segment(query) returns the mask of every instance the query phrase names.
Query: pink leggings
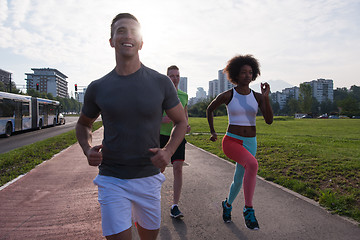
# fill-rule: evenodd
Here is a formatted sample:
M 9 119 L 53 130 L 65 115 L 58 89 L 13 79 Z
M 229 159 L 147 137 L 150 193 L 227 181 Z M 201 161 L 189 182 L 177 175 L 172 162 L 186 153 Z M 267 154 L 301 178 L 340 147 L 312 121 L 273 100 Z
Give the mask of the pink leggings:
M 253 206 L 252 201 L 255 189 L 256 181 L 256 177 L 258 169 L 258 162 L 254 156 L 256 152 L 256 138 L 249 138 L 251 139 L 255 139 L 255 150 L 252 155 L 243 145 L 243 140 L 232 137 L 225 135 L 222 142 L 223 151 L 227 157 L 237 162 L 236 170 L 234 176 L 234 181 L 230 189 L 229 199 L 228 203 L 231 204 L 237 195 L 241 188 L 242 182 L 242 177 L 244 184 L 244 190 L 245 206 Z M 250 148 L 254 148 L 254 146 L 250 146 Z M 254 145 L 253 143 L 249 145 Z M 245 168 L 245 174 L 244 170 Z

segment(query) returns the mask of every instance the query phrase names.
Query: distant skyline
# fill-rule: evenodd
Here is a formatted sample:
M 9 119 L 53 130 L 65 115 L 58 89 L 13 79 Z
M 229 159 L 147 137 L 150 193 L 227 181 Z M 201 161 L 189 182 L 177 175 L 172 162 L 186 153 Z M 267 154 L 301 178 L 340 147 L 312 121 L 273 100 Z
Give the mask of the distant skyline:
M 359 63 L 360 49 L 358 45 L 360 41 L 360 0 L 291 0 L 287 1 L 279 0 L 184 0 L 180 1 L 170 0 L 107 0 L 103 1 L 87 0 L 54 0 L 50 1 L 30 0 L 0 0 L 0 68 L 13 73 L 13 79 L 17 85 L 26 85 L 26 73 L 32 73 L 31 68 L 54 68 L 68 76 L 69 94 L 73 93 L 75 82 L 79 86 L 87 86 L 91 81 L 101 77 L 113 69 L 115 65 L 114 51 L 109 44 L 111 18 L 121 12 L 130 12 L 138 18 L 142 26 L 144 45 L 140 53 L 140 58 L 143 64 L 165 74 L 168 66 L 175 64 L 180 68 L 181 76 L 188 78 L 188 89 L 189 97 L 195 97 L 197 88 L 202 87 L 207 91 L 209 81 L 217 79 L 218 70 L 223 69 L 229 59 L 238 54 L 253 54 L 261 63 L 261 75 L 255 83 L 279 80 L 297 87 L 301 83 L 322 78 L 334 80 L 334 88 L 360 85 L 360 72 Z
M 270 81 L 266 81 L 270 84 L 271 88 L 271 92 L 274 93 L 277 91 L 281 92 L 283 90 L 286 88 L 288 88 L 295 87 L 295 86 L 299 87 L 299 85 L 292 85 L 284 81 L 280 80 L 268 80 Z M 260 85 L 256 83 L 251 83 L 250 86 L 251 89 L 257 92 L 261 92 Z

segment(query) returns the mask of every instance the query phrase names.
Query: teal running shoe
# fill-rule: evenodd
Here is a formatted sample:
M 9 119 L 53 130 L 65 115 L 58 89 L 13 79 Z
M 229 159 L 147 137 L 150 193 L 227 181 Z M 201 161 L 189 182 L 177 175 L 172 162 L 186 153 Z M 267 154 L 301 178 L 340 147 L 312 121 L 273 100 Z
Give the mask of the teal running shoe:
M 223 214 L 222 216 L 225 223 L 230 223 L 231 221 L 231 216 L 232 206 L 228 207 L 226 204 L 227 202 L 227 198 L 222 202 Z
M 252 230 L 257 230 L 259 229 L 259 225 L 257 220 L 255 216 L 254 209 L 252 208 L 248 208 L 244 207 L 243 212 L 246 227 Z

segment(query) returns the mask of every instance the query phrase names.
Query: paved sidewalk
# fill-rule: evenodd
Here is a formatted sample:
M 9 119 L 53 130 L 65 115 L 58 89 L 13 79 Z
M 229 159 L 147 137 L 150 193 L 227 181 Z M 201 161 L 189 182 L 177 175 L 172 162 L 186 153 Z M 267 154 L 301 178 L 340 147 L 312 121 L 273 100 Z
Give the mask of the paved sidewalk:
M 0 240 L 11 239 L 80 239 L 101 239 L 100 211 L 97 199 L 97 190 L 96 186 L 92 184 L 92 180 L 97 174 L 97 168 L 88 166 L 86 158 L 83 154 L 79 144 L 74 144 L 51 159 L 41 164 L 24 176 L 4 189 L 0 191 Z M 102 136 L 102 129 L 95 132 L 93 139 L 95 143 L 100 143 Z
M 336 215 L 331 215 L 312 201 L 258 178 L 254 199 L 255 210 L 261 229 L 257 231 L 248 230 L 245 226 L 241 211 L 244 201 L 241 192 L 233 205 L 233 222 L 227 225 L 223 222 L 221 216 L 221 202 L 227 195 L 229 186 L 232 180 L 234 165 L 187 143 L 186 150 L 186 160 L 187 164 L 184 168 L 184 185 L 179 207 L 185 215 L 184 220 L 174 220 L 169 216 L 172 199 L 172 168 L 168 167 L 164 173 L 167 178 L 162 189 L 162 224 L 158 239 L 166 240 L 231 239 L 360 239 L 360 227 Z M 101 232 L 101 222 L 99 205 L 97 201 L 97 190 L 92 181 L 97 174 L 97 168 L 88 166 L 86 159 L 77 143 L 49 160 L 43 163 L 15 182 L 0 191 L 0 240 L 21 239 L 103 239 Z M 102 128 L 94 133 L 93 140 L 95 144 L 100 144 L 103 132 Z M 133 229 L 133 239 L 139 239 L 135 229 Z

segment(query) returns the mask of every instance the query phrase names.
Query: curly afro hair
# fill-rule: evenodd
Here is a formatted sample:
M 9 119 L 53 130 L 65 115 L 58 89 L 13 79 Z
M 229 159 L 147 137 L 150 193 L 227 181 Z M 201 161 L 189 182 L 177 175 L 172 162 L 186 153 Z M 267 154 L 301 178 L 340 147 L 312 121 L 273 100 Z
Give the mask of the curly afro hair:
M 238 76 L 240 72 L 242 66 L 247 65 L 251 66 L 253 73 L 252 81 L 254 81 L 260 74 L 260 68 L 259 70 L 260 65 L 257 59 L 255 59 L 252 55 L 248 54 L 249 55 L 238 55 L 229 60 L 227 65 L 223 71 L 225 73 L 226 73 L 228 78 L 230 82 L 236 85 L 238 84 Z

